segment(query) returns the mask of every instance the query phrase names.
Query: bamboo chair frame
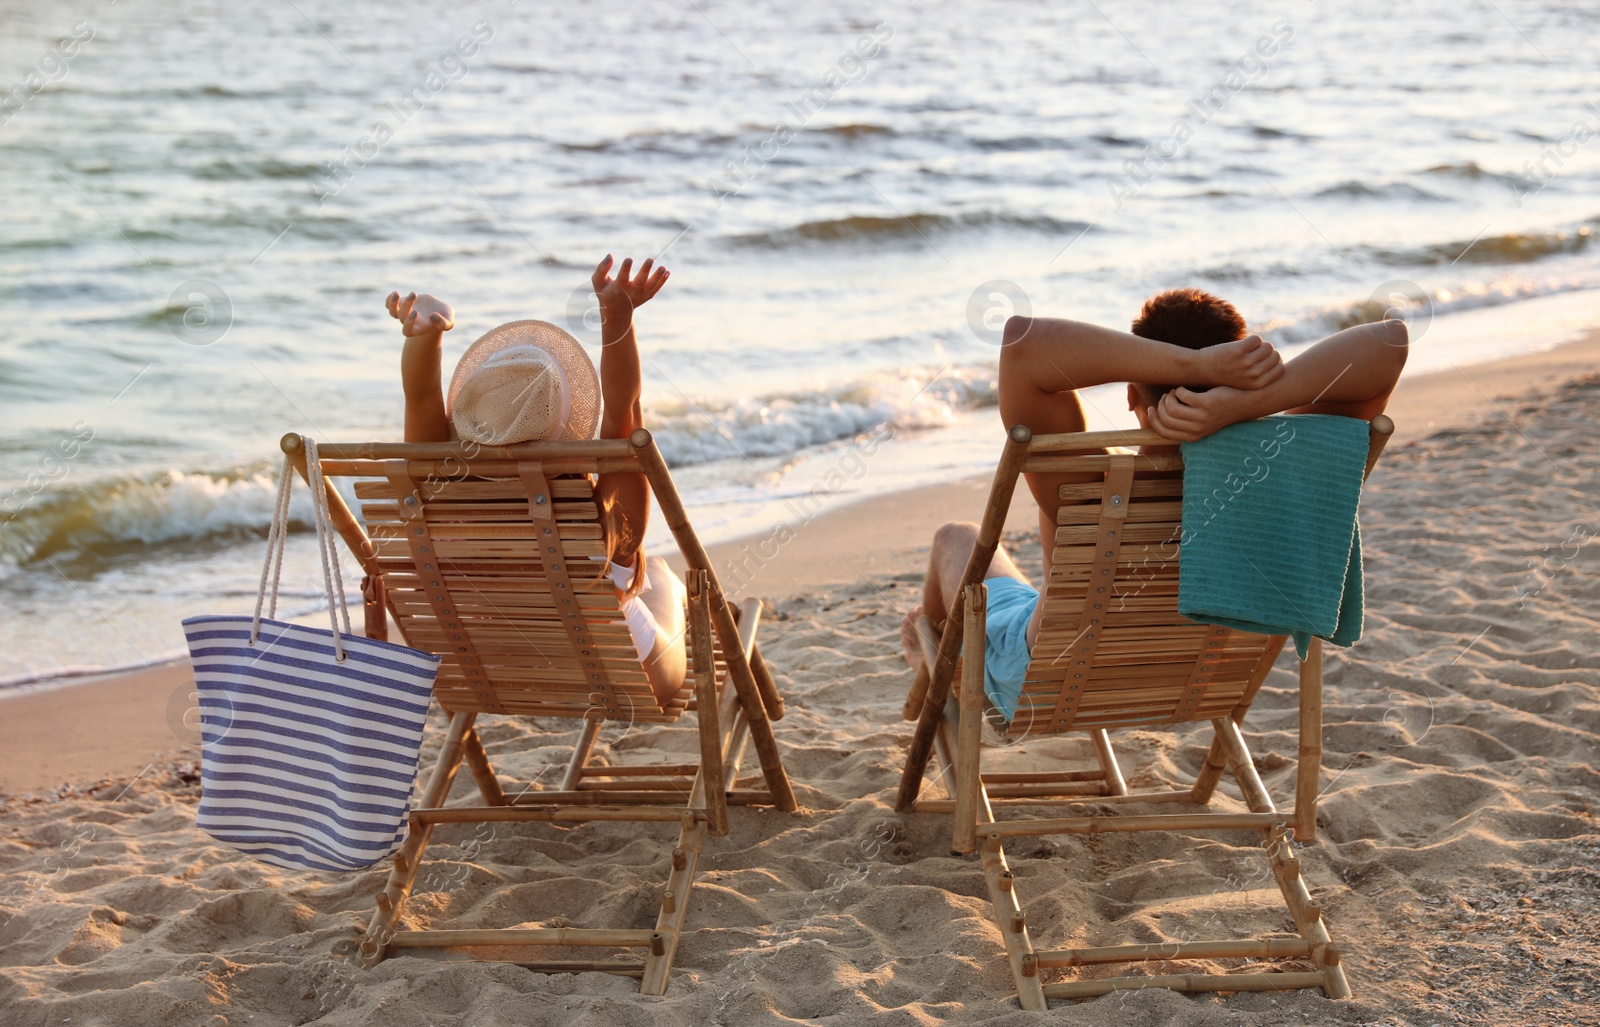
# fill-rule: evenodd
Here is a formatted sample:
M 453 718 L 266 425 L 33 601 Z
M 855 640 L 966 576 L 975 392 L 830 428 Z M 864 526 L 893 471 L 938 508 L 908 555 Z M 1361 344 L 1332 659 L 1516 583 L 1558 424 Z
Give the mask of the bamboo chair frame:
M 1171 445 L 1153 431 L 1109 431 L 1040 436 L 1019 425 L 1010 430 L 952 615 L 939 635 L 925 616 L 917 624 L 924 660 L 902 712 L 917 723 L 897 796 L 896 809 L 954 813 L 953 853 L 977 852 L 1022 1008 L 1045 1011 L 1051 998 L 1088 998 L 1119 990 L 1158 987 L 1187 992 L 1322 988 L 1331 999 L 1351 996 L 1339 957 L 1289 841 L 1314 842 L 1321 761 L 1321 641 L 1314 638 L 1299 671 L 1299 747 L 1293 810 L 1280 813 L 1255 768 L 1239 726 L 1286 639 L 1193 623 L 1177 614 L 1177 552 L 1153 559 L 1154 543 L 1178 537 L 1181 455 L 1109 453 L 1111 446 Z M 1299 937 L 1036 950 L 1002 844 L 1010 837 L 1154 830 L 1198 831 L 1256 829 Z M 962 639 L 984 636 L 987 596 L 983 576 L 996 551 L 1018 475 L 1028 471 L 1094 473 L 1102 481 L 1061 486 L 1052 574 L 1041 601 L 1047 604 L 1016 716 L 1006 730 L 1028 736 L 1088 731 L 1099 766 L 1091 770 L 985 774 L 982 770 L 983 647 L 961 658 Z M 1111 745 L 1109 730 L 1209 720 L 1214 737 L 1197 779 L 1187 788 L 1130 793 Z M 1311 972 L 1196 973 L 1043 983 L 1041 970 L 1105 964 L 1225 958 L 1309 960 Z M 1128 803 L 1209 803 L 1224 772 L 1231 772 L 1250 813 L 1118 814 L 1113 809 Z M 1365 473 L 1370 474 L 1395 426 L 1381 414 L 1371 421 Z M 930 759 L 943 764 L 937 778 L 955 781 L 950 798 L 918 800 Z M 997 819 L 996 811 L 1039 806 L 1079 815 Z M 1058 650 L 1069 659 L 1039 657 Z
M 371 967 L 396 950 L 485 947 L 524 953 L 541 946 L 644 949 L 644 959 L 530 960 L 519 955 L 504 960 L 546 973 L 600 971 L 640 977 L 642 994 L 664 994 L 706 837 L 729 832 L 728 804 L 766 804 L 791 812 L 798 806 L 772 732 L 784 706 L 755 642 L 761 602 L 750 598 L 736 612 L 724 596 L 649 431 L 638 430 L 629 439 L 486 446 L 469 443 L 322 444 L 318 449 L 332 522 L 364 570 L 365 634 L 386 639 L 391 620 L 411 644 L 444 657 L 433 694 L 450 718 L 448 733 L 359 948 L 362 964 Z M 434 828 L 439 824 L 620 821 L 680 825 L 654 929 L 401 930 L 398 926 Z M 601 574 L 604 538 L 590 476 L 601 472 L 645 475 L 688 567 L 686 625 L 689 666 L 684 689 L 666 704 L 656 699 L 634 653 L 615 590 Z M 582 718 L 577 743 L 558 789 L 508 796 L 473 725 L 480 714 Z M 598 735 L 607 719 L 671 723 L 690 710 L 696 716 L 700 753 L 692 764 L 608 767 L 590 763 Z M 474 777 L 481 805 L 444 806 L 463 760 Z M 755 747 L 764 787 L 736 787 L 746 744 Z M 341 477 L 359 478 L 354 490 L 365 514 L 365 528 L 331 483 Z M 308 476 L 303 441 L 291 432 L 280 444 L 302 477 Z

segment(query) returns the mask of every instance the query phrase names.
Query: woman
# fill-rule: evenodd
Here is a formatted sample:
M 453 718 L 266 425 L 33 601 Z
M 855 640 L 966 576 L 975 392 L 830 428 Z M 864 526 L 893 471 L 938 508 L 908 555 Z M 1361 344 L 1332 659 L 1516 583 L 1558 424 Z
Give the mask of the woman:
M 670 273 L 647 259 L 633 276 L 631 258 L 624 260 L 613 278 L 610 254 L 597 266 L 592 279 L 602 318 L 602 351 L 597 385 L 594 367 L 575 340 L 555 326 L 533 321 L 516 322 L 493 329 L 467 349 L 451 378 L 448 406 L 441 385 L 442 333 L 455 327 L 452 307 L 432 295 L 390 293 L 385 303 L 391 315 L 401 321 L 405 342 L 400 363 L 405 397 L 405 438 L 406 442 L 473 441 L 493 445 L 546 440 L 593 437 L 597 420 L 600 438 L 625 439 L 642 426 L 640 364 L 632 313 L 662 289 Z M 658 700 L 666 704 L 681 690 L 685 678 L 684 585 L 661 558 L 643 558 L 642 547 L 650 501 L 649 483 L 640 473 L 600 474 L 596 485 L 608 555 L 605 571 L 617 589 L 637 654 Z

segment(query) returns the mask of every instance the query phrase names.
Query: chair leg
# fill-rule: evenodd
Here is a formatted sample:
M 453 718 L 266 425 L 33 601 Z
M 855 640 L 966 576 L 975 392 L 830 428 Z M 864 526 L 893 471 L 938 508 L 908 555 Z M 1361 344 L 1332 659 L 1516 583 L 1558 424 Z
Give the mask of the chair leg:
M 475 729 L 469 729 L 462 740 L 464 756 L 481 795 L 488 806 L 506 805 L 506 797 L 497 776 L 490 763 L 485 749 Z
M 957 756 L 957 745 L 952 727 L 954 717 L 950 716 L 950 710 L 953 700 L 947 700 L 946 716 L 936 725 L 933 750 L 929 761 L 932 767 L 931 782 L 936 785 L 942 785 L 952 801 L 958 797 L 958 784 L 956 778 Z
M 369 968 L 384 960 L 389 939 L 393 934 L 417 875 L 422 857 L 430 839 L 433 825 L 412 819 L 405 841 L 393 857 L 392 867 L 383 891 L 379 893 L 376 910 L 360 945 L 362 965 Z M 444 743 L 420 802 L 421 809 L 443 806 L 463 757 L 464 740 L 471 729 L 477 713 L 461 712 L 453 715 Z
M 723 780 L 728 789 L 736 788 L 741 765 L 748 749 L 750 739 L 749 726 L 737 691 L 730 678 L 724 676 L 720 688 L 718 723 L 724 731 L 723 742 L 724 759 Z M 771 679 L 756 645 L 755 637 L 760 623 L 761 605 L 758 600 L 748 599 L 739 606 L 738 628 L 740 643 L 747 653 L 747 658 L 761 688 L 763 701 L 769 717 L 774 718 L 784 709 L 780 697 L 775 705 L 770 700 L 777 695 L 775 682 L 771 684 L 772 694 L 768 696 L 768 685 L 762 683 L 762 678 Z
M 576 791 L 582 778 L 583 770 L 593 750 L 604 723 L 599 717 L 585 720 L 560 786 L 560 790 L 564 792 Z
M 670 970 L 681 935 L 703 846 L 709 831 L 707 823 L 703 820 L 686 817 L 682 823 L 678 842 L 671 855 L 672 867 L 664 892 L 641 983 L 641 995 L 663 996 L 668 984 Z M 696 792 L 700 794 L 702 782 L 697 780 Z
M 1294 816 L 1294 831 L 1296 840 L 1307 843 L 1315 840 L 1317 803 L 1320 787 L 1320 766 L 1322 754 L 1322 639 L 1311 638 L 1306 659 L 1301 663 L 1299 678 L 1300 689 L 1299 739 Z
M 951 847 L 954 855 L 969 854 L 977 848 L 977 798 L 981 783 L 980 751 L 984 693 L 984 661 L 973 653 L 963 662 L 955 760 L 955 797 L 954 822 Z M 968 586 L 965 607 L 964 636 L 969 639 L 983 639 L 985 630 L 987 590 L 983 583 Z
M 729 831 L 729 823 L 721 730 L 718 723 L 719 704 L 715 664 L 711 657 L 713 650 L 713 631 L 710 618 L 708 573 L 703 570 L 690 570 L 688 583 L 688 629 L 695 657 L 694 678 L 700 751 L 699 780 L 702 784 L 701 795 L 712 833 L 724 837 Z
M 735 705 L 732 714 L 732 722 L 729 728 L 724 745 L 725 758 L 723 768 L 723 780 L 729 789 L 736 787 L 740 769 L 748 747 L 749 736 L 748 723 L 745 719 L 742 708 Z
M 1321 903 L 1311 896 L 1301 874 L 1301 863 L 1295 856 L 1286 829 L 1263 832 L 1274 876 L 1299 932 L 1310 948 L 1310 958 L 1323 974 L 1323 989 L 1330 999 L 1349 998 L 1352 993 L 1342 967 L 1340 953 L 1333 944 L 1322 918 Z
M 1191 802 L 1201 805 L 1207 805 L 1227 767 L 1227 758 L 1220 735 L 1214 735 L 1212 742 L 1196 780 L 1190 791 Z
M 1230 768 L 1248 807 L 1253 813 L 1272 813 L 1277 811 L 1257 771 L 1237 723 L 1226 717 L 1215 719 L 1211 722 L 1228 758 Z
M 366 575 L 362 581 L 363 610 L 364 618 L 364 632 L 367 639 L 388 640 L 388 628 L 385 595 L 385 587 L 381 578 L 373 575 Z
M 907 762 L 902 774 L 895 804 L 896 812 L 906 813 L 914 809 L 938 733 L 938 726 L 945 717 L 944 705 L 949 695 L 955 664 L 961 650 L 966 594 L 964 586 L 940 636 L 938 650 L 930 661 L 924 645 L 924 659 L 930 669 L 931 679 L 907 753 Z
M 1097 755 L 1103 773 L 1108 795 L 1128 795 L 1128 789 L 1109 739 L 1109 734 L 1104 728 L 1091 732 Z
M 1042 987 L 1038 957 L 1028 932 L 1025 916 L 1015 889 L 1015 880 L 1007 863 L 1000 837 L 983 837 L 979 844 L 981 864 L 997 926 L 1001 933 L 1017 990 L 1019 1003 L 1025 1011 L 1046 1011 L 1047 1003 Z M 992 822 L 992 817 L 984 817 L 985 823 Z
M 750 661 L 755 651 L 752 635 L 751 657 L 747 657 L 731 607 L 719 589 L 711 572 L 691 559 L 691 574 L 698 569 L 707 575 L 706 589 L 710 620 L 716 638 L 722 645 L 730 683 L 738 690 L 740 704 L 744 711 L 751 742 L 756 751 L 766 785 L 776 808 L 791 813 L 799 807 L 792 784 L 784 767 L 762 690 Z M 775 686 L 763 668 L 762 675 L 773 690 L 773 699 L 776 704 Z

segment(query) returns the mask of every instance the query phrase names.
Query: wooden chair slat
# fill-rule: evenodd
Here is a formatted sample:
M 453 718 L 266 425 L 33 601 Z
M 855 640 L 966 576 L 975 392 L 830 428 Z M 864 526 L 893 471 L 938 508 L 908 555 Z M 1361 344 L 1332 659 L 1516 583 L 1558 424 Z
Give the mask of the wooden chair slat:
M 1129 492 L 1133 499 L 1178 497 L 1182 495 L 1182 478 L 1175 476 L 1164 476 L 1151 473 L 1149 477 L 1143 476 L 1136 477 Z M 1099 482 L 1076 483 L 1058 486 L 1058 500 L 1065 504 L 1070 503 L 1099 502 L 1104 486 Z
M 1130 523 L 1161 522 L 1177 525 L 1181 516 L 1181 502 L 1162 502 L 1152 501 L 1142 502 L 1135 500 L 1129 504 L 1126 521 Z M 1063 503 L 1057 510 L 1057 525 L 1096 524 L 1100 517 L 1099 505 L 1072 505 Z
M 473 502 L 489 500 L 519 500 L 526 504 L 528 494 L 520 481 L 478 481 L 474 480 L 430 481 L 418 482 L 426 492 L 429 503 Z M 551 489 L 555 499 L 593 499 L 593 484 L 584 478 L 563 478 L 551 479 Z M 395 493 L 388 481 L 367 479 L 354 482 L 354 491 L 358 499 L 396 501 Z

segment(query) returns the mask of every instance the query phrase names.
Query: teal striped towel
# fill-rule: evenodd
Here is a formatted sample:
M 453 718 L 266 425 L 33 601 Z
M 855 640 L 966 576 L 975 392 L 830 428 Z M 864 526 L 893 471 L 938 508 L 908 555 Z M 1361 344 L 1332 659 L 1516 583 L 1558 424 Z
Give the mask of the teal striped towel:
M 1192 620 L 1264 634 L 1293 635 L 1299 656 L 1304 660 L 1312 635 L 1344 647 L 1359 641 L 1364 613 L 1360 541 L 1356 515 L 1368 446 L 1367 422 L 1332 415 L 1279 415 L 1230 426 L 1198 442 L 1183 443 L 1184 477 L 1178 612 Z

